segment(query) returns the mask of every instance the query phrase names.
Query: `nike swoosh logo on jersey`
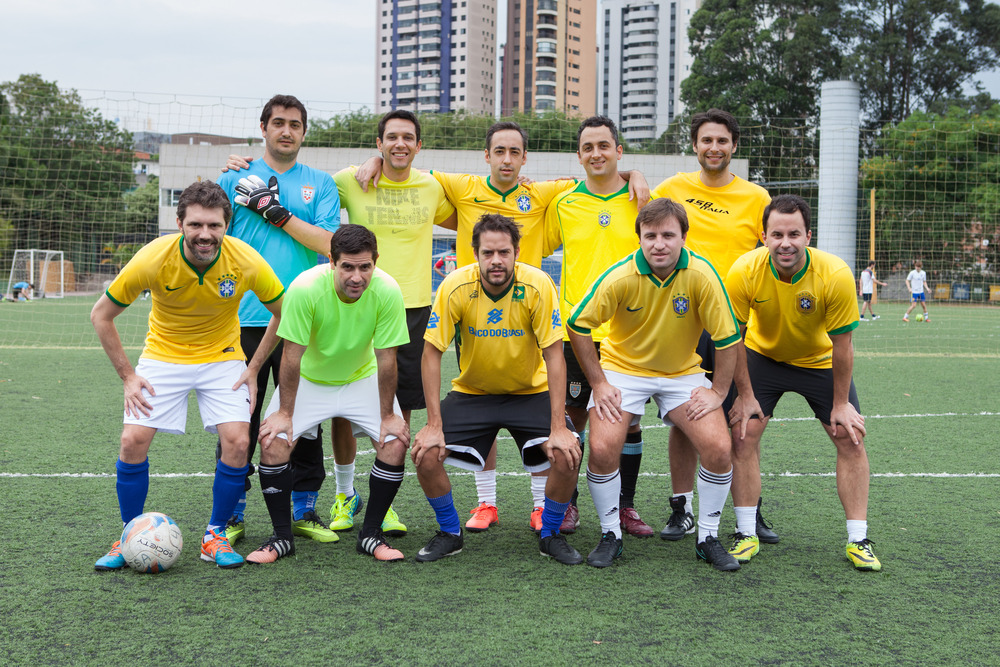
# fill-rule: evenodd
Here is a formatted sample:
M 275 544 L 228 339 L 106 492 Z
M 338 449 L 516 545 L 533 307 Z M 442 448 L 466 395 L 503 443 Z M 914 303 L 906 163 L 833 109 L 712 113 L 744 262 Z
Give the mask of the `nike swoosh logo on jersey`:
M 570 204 L 575 202 L 579 198 L 571 198 L 573 199 L 568 198 L 564 200 L 565 205 L 566 204 Z
M 771 299 L 767 299 L 761 300 L 755 298 L 754 301 L 756 303 L 763 303 L 768 301 Z
M 643 307 L 644 306 L 640 306 L 634 309 L 626 306 L 626 310 L 629 312 L 636 312 L 642 309 Z
M 393 229 L 391 233 L 394 234 L 396 234 L 401 233 L 406 231 L 406 229 Z
M 474 200 L 475 203 L 488 203 L 489 201 L 489 199 L 484 199 L 482 200 L 477 197 L 475 197 Z
M 165 290 L 169 292 L 178 290 L 184 287 L 184 286 L 175 287 L 165 286 Z

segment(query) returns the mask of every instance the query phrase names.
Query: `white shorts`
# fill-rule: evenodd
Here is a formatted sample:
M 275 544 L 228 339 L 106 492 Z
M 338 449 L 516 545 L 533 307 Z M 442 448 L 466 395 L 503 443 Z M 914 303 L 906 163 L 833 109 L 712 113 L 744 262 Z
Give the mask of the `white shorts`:
M 157 395 L 151 396 L 145 389 L 142 394 L 152 406 L 150 416 L 133 417 L 126 413 L 124 417 L 124 424 L 133 424 L 154 428 L 160 432 L 180 434 L 185 433 L 189 391 L 195 390 L 204 429 L 211 433 L 217 433 L 217 424 L 232 422 L 250 422 L 250 396 L 246 385 L 241 386 L 234 392 L 232 388 L 246 368 L 244 361 L 234 360 L 196 364 L 180 364 L 140 358 L 135 370 L 137 374 L 149 381 Z
M 366 435 L 376 443 L 380 439 L 381 417 L 377 373 L 347 385 L 321 385 L 300 377 L 292 418 L 293 426 L 293 441 L 304 435 L 316 438 L 318 425 L 328 419 L 340 417 L 351 421 L 354 436 Z M 265 412 L 265 418 L 278 411 L 280 404 L 280 389 L 274 392 Z M 402 416 L 398 401 L 394 398 L 394 413 Z M 396 436 L 389 436 L 386 440 L 393 440 Z
M 633 415 L 632 425 L 636 424 L 644 413 L 647 400 L 652 398 L 658 406 L 664 423 L 669 426 L 674 426 L 667 416 L 669 412 L 690 400 L 692 391 L 698 387 L 710 388 L 712 384 L 703 373 L 699 373 L 671 378 L 634 376 L 604 369 L 604 373 L 609 383 L 620 391 L 622 396 L 621 409 Z M 592 397 L 588 405 L 588 410 L 595 405 Z

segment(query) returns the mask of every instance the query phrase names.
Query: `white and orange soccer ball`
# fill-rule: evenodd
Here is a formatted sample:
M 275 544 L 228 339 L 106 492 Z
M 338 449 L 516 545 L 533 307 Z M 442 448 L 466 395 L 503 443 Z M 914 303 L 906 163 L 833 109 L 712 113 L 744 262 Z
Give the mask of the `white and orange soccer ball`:
M 164 572 L 179 558 L 183 544 L 181 532 L 176 523 L 167 515 L 156 512 L 147 512 L 136 517 L 125 526 L 121 538 L 122 553 L 128 566 L 137 572 L 150 573 Z

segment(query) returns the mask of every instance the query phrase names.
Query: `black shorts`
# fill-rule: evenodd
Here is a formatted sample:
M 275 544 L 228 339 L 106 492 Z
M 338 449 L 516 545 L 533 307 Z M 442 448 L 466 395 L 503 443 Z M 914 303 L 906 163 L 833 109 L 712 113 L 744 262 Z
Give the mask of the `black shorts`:
M 424 337 L 431 310 L 430 306 L 406 309 L 406 319 L 410 342 L 397 348 L 397 373 L 398 377 L 396 395 L 402 410 L 418 410 L 426 407 L 423 391 L 421 369 L 421 359 L 424 346 Z
M 863 293 L 862 296 L 864 302 L 870 302 L 872 299 L 872 293 Z
M 446 462 L 454 466 L 468 470 L 481 471 L 500 429 L 506 429 L 514 439 L 520 452 L 523 465 L 530 473 L 548 469 L 550 463 L 540 445 L 548 440 L 551 424 L 551 412 L 548 392 L 523 395 L 473 395 L 452 390 L 441 403 L 441 411 L 445 441 L 449 452 Z M 573 430 L 568 418 L 566 427 Z
M 566 392 L 566 406 L 580 408 L 586 411 L 592 390 L 571 346 L 569 343 L 564 342 L 563 349 L 566 366 L 567 383 Z M 594 345 L 600 357 L 600 343 L 595 342 Z
M 830 425 L 830 415 L 832 408 L 833 388 L 834 378 L 832 369 L 815 369 L 799 367 L 776 361 L 747 348 L 747 363 L 752 388 L 756 399 L 765 415 L 769 417 L 773 415 L 773 410 L 781 396 L 788 391 L 797 393 L 804 397 L 813 411 L 816 418 L 826 425 Z M 849 401 L 860 414 L 860 408 L 857 392 L 852 378 L 849 393 Z

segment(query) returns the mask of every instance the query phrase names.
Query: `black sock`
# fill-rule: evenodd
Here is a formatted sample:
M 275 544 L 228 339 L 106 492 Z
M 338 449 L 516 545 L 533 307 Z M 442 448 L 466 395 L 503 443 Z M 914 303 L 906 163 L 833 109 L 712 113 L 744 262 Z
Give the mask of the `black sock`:
M 371 471 L 369 482 L 369 498 L 361 531 L 361 537 L 372 536 L 381 530 L 381 526 L 387 512 L 394 499 L 403 479 L 404 465 L 392 465 L 376 459 Z
M 260 483 L 266 506 L 270 516 L 275 536 L 282 539 L 292 540 L 291 519 L 291 510 L 290 506 L 291 498 L 292 472 L 290 464 L 286 463 L 275 466 L 261 464 L 257 467 Z
M 581 462 L 581 466 L 585 469 L 586 465 L 585 450 L 585 440 L 582 435 L 578 434 L 580 438 Z M 574 488 L 574 490 L 570 501 L 570 505 L 577 506 L 577 504 L 579 493 L 578 483 Z
M 636 488 L 642 458 L 642 454 L 629 454 L 623 453 L 620 458 L 621 483 L 620 502 L 620 508 L 633 508 Z M 626 445 L 639 443 L 643 442 L 641 432 L 628 432 L 625 441 Z

